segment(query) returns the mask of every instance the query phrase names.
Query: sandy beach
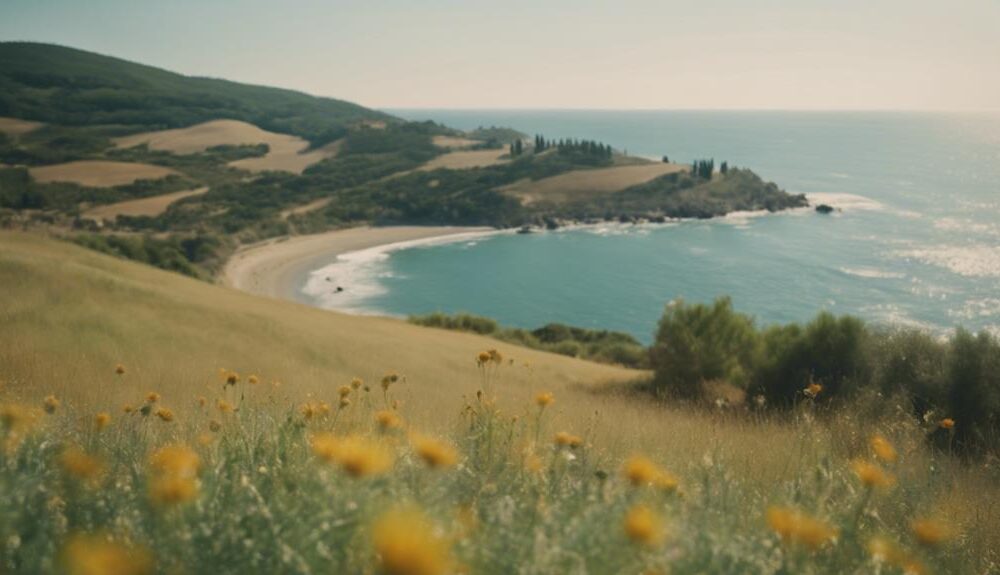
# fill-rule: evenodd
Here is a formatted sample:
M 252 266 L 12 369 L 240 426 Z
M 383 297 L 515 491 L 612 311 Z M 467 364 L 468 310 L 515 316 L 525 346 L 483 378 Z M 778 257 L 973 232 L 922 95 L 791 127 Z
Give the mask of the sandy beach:
M 338 255 L 389 244 L 461 234 L 493 231 L 490 227 L 447 227 L 397 226 L 393 227 L 361 227 L 333 231 L 320 234 L 270 240 L 242 248 L 230 258 L 220 275 L 220 281 L 223 285 L 259 295 L 296 301 L 302 301 L 297 282 L 308 272 L 333 262 Z

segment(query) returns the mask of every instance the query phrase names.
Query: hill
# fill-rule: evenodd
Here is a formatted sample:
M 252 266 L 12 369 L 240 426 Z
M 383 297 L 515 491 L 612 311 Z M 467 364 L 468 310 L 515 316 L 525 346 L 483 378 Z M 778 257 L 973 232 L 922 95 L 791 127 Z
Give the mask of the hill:
M 340 100 L 316 97 L 290 90 L 244 84 L 218 79 L 190 77 L 149 66 L 62 46 L 25 42 L 1 42 L 0 47 L 0 116 L 71 126 L 110 125 L 128 126 L 134 131 L 186 127 L 194 124 L 220 119 L 242 120 L 267 130 L 301 136 L 315 145 L 322 145 L 343 136 L 346 126 L 364 121 L 396 121 L 391 116 Z
M 531 564 L 546 572 L 638 572 L 652 568 L 681 573 L 871 572 L 888 560 L 894 572 L 988 572 L 997 559 L 997 485 L 991 465 L 966 465 L 957 458 L 928 449 L 910 422 L 867 418 L 864 412 L 823 413 L 808 404 L 794 417 L 696 409 L 633 396 L 618 384 L 645 374 L 514 347 L 482 337 L 415 326 L 391 319 L 347 316 L 228 290 L 28 233 L 0 233 L 0 409 L 4 442 L 0 454 L 0 534 L 8 543 L 0 552 L 0 564 L 10 572 L 51 572 L 54 561 L 129 560 L 129 574 L 159 571 L 278 572 L 373 572 L 390 561 L 421 561 L 426 573 L 451 573 L 454 560 L 476 573 L 509 573 Z M 83 535 L 104 529 L 110 538 L 88 539 Z

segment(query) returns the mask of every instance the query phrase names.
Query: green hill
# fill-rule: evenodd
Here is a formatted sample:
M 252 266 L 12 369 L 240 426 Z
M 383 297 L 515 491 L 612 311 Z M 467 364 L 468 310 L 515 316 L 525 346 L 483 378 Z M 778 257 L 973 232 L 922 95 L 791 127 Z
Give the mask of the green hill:
M 206 121 L 227 118 L 246 121 L 268 130 L 298 135 L 319 146 L 343 135 L 345 126 L 365 120 L 395 120 L 390 116 L 346 101 L 316 97 L 290 90 L 244 84 L 218 79 L 190 77 L 149 66 L 62 46 L 24 42 L 2 42 L 0 46 L 0 115 L 63 125 L 125 125 L 144 130 L 183 127 Z

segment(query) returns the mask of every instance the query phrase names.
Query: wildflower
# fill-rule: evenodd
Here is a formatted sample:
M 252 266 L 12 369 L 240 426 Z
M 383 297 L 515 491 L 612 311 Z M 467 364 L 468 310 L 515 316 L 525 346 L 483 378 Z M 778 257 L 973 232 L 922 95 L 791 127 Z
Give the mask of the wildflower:
M 430 437 L 419 435 L 414 435 L 411 439 L 411 443 L 416 453 L 424 462 L 429 468 L 440 468 L 449 467 L 454 466 L 459 456 L 453 446 L 439 440 Z
M 43 407 L 44 411 L 48 414 L 52 414 L 58 409 L 60 405 L 60 401 L 53 395 L 49 395 L 44 398 L 43 403 Z
M 41 410 L 34 408 L 16 404 L 4 404 L 0 406 L 0 425 L 10 433 L 18 435 L 29 430 L 35 426 L 41 416 Z
M 657 465 L 649 459 L 642 456 L 631 456 L 625 463 L 623 469 L 623 473 L 628 481 L 635 487 L 645 486 L 651 484 L 660 475 L 661 471 Z
M 343 438 L 339 438 L 327 433 L 314 436 L 311 441 L 311 446 L 314 454 L 323 461 L 340 465 L 345 472 L 356 478 L 384 473 L 393 467 L 393 455 L 386 447 L 365 437 L 357 436 L 350 436 Z
M 146 549 L 113 542 L 105 536 L 90 534 L 77 534 L 70 537 L 60 552 L 60 561 L 67 575 L 148 575 L 154 572 L 154 562 L 151 554 Z
M 199 407 L 203 408 L 206 407 L 207 403 L 207 398 L 204 396 L 199 396 L 198 401 Z
M 376 520 L 372 528 L 372 540 L 382 571 L 388 575 L 442 575 L 451 571 L 451 560 L 448 542 L 442 537 L 436 534 L 434 527 L 422 512 L 414 508 L 396 508 L 387 512 Z
M 219 421 L 215 420 L 211 420 L 209 423 L 209 430 L 216 433 L 220 431 L 222 427 L 222 425 Z
M 339 409 L 343 409 L 349 406 L 351 402 L 349 398 L 345 397 L 341 397 L 339 401 Z
M 226 374 L 225 383 L 226 385 L 235 386 L 239 381 L 239 375 L 234 372 L 229 372 Z
M 550 405 L 554 402 L 554 395 L 549 392 L 545 392 L 537 395 L 535 399 L 535 403 L 542 409 Z
M 400 417 L 392 411 L 387 410 L 383 410 L 375 413 L 375 419 L 380 428 L 384 431 L 397 428 L 402 427 L 402 421 Z
M 198 495 L 199 488 L 196 479 L 188 477 L 167 476 L 153 478 L 149 486 L 149 495 L 154 504 L 162 506 L 174 506 L 194 500 Z
M 544 466 L 543 460 L 537 455 L 533 453 L 528 453 L 524 459 L 524 466 L 527 471 L 537 474 L 543 470 Z
M 89 454 L 77 447 L 69 447 L 62 451 L 58 460 L 60 466 L 65 473 L 72 478 L 89 483 L 94 483 L 98 482 L 106 470 L 106 466 L 103 460 L 95 456 Z
M 259 383 L 259 379 L 257 375 L 251 374 L 248 378 L 248 383 L 252 385 L 255 385 Z
M 477 356 L 477 364 L 482 365 L 487 364 L 490 360 L 490 354 L 486 351 L 482 351 Z
M 353 378 L 350 385 L 355 390 L 361 388 L 363 384 L 363 380 L 359 378 Z
M 120 376 L 125 374 L 126 371 L 124 365 L 118 363 L 115 368 L 115 373 Z
M 503 358 L 501 354 L 495 349 L 489 349 L 488 352 L 491 361 L 498 364 L 502 363 Z
M 893 478 L 881 468 L 873 463 L 857 460 L 851 464 L 854 471 L 863 485 L 870 488 L 891 486 L 894 482 Z
M 630 508 L 625 515 L 623 526 L 626 534 L 633 542 L 649 546 L 657 545 L 664 537 L 663 519 L 654 511 L 645 505 L 637 505 Z
M 163 476 L 195 477 L 200 469 L 200 459 L 196 452 L 183 445 L 170 445 L 161 448 L 152 454 L 150 458 L 150 467 L 154 473 Z
M 124 413 L 129 414 L 134 413 L 135 409 L 132 405 L 128 404 L 124 404 L 126 405 L 123 405 L 122 410 Z
M 811 398 L 815 398 L 822 392 L 823 388 L 821 384 L 815 382 L 811 382 L 803 391 L 806 396 Z
M 338 388 L 338 393 L 341 398 L 345 398 L 350 395 L 351 391 L 352 391 L 352 387 L 348 385 L 343 385 Z
M 555 435 L 554 442 L 559 447 L 565 447 L 576 448 L 582 446 L 583 440 L 579 436 L 573 435 L 567 432 L 559 432 Z
M 918 543 L 926 547 L 937 547 L 951 539 L 953 535 L 952 530 L 950 526 L 942 522 L 930 519 L 916 519 L 911 524 L 911 530 Z
M 330 414 L 331 409 L 329 404 L 323 401 L 319 401 L 314 407 L 317 414 L 321 416 L 326 416 Z
M 946 430 L 950 430 L 954 428 L 956 422 L 951 418 L 942 418 L 939 423 L 939 427 Z
M 885 537 L 881 536 L 875 536 L 868 541 L 867 548 L 871 556 L 877 561 L 895 565 L 899 563 L 903 556 L 903 552 L 892 541 Z
M 316 410 L 315 406 L 311 403 L 305 403 L 300 407 L 300 411 L 306 420 L 312 419 L 312 417 L 316 414 Z
M 384 391 L 387 391 L 392 384 L 398 381 L 399 377 L 397 373 L 389 373 L 382 378 L 381 385 Z
M 876 434 L 870 440 L 870 444 L 877 457 L 882 461 L 890 463 L 894 462 L 898 459 L 898 455 L 894 447 L 887 439 L 880 435 Z
M 155 392 L 149 392 L 147 395 L 146 399 L 147 403 L 153 404 L 154 403 L 158 402 L 161 398 L 160 394 L 159 394 Z
M 770 507 L 767 512 L 767 522 L 771 529 L 786 543 L 799 544 L 811 550 L 815 551 L 834 538 L 837 534 L 836 530 L 825 523 L 793 509 L 781 507 Z
M 174 416 L 173 412 L 169 409 L 164 407 L 159 407 L 154 413 L 155 416 L 159 418 L 163 421 L 168 423 L 174 421 Z
M 223 399 L 217 399 L 217 408 L 221 413 L 225 414 L 232 413 L 234 409 L 233 405 Z
M 111 418 L 110 414 L 105 412 L 101 412 L 96 415 L 94 420 L 95 426 L 96 431 L 101 431 L 107 427 L 111 423 Z

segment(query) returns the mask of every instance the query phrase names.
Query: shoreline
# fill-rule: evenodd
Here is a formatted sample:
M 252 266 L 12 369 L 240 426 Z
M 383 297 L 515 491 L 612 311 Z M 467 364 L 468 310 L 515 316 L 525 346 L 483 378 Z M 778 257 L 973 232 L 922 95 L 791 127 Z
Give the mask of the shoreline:
M 482 235 L 497 232 L 494 228 L 481 227 L 425 226 L 398 226 L 382 227 L 362 226 L 309 235 L 285 237 L 268 240 L 240 248 L 228 259 L 217 277 L 218 284 L 257 295 L 306 303 L 311 303 L 300 290 L 299 281 L 311 272 L 336 262 L 339 256 L 350 253 L 376 249 L 385 251 L 399 244 L 399 249 L 427 242 L 463 237 L 473 234 Z

